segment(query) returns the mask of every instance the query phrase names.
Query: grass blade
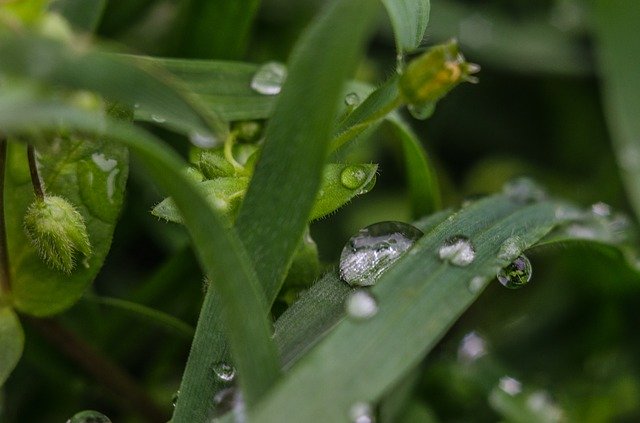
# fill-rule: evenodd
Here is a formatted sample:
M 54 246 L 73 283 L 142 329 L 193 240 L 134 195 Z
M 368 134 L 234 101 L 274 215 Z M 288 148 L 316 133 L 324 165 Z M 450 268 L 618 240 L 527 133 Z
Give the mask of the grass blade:
M 607 119 L 623 180 L 631 203 L 638 219 L 640 219 L 640 121 L 637 116 L 637 112 L 640 108 L 640 81 L 637 76 L 640 68 L 640 42 L 629 42 L 637 37 L 637 23 L 640 18 L 640 3 L 629 0 L 618 1 L 595 1 L 594 17 L 597 40 L 597 54 L 603 82 L 603 94 Z
M 375 3 L 367 0 L 355 0 L 347 2 L 332 1 L 297 45 L 290 61 L 288 77 L 266 131 L 266 141 L 237 220 L 237 229 L 254 264 L 269 302 L 275 298 L 297 245 L 303 234 L 319 185 L 340 95 L 345 81 L 356 64 L 356 60 L 363 47 L 367 30 L 375 15 Z
M 400 54 L 413 51 L 419 47 L 423 39 L 429 21 L 430 7 L 430 0 L 382 0 L 383 3 L 389 15 L 394 32 L 398 53 Z

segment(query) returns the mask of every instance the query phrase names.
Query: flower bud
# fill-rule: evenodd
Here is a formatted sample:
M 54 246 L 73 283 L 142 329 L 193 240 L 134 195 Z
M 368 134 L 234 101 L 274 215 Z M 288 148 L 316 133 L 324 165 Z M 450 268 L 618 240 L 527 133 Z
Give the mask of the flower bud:
M 226 177 L 235 175 L 235 170 L 232 164 L 228 162 L 220 152 L 216 151 L 205 151 L 201 153 L 198 162 L 199 169 L 206 179 L 214 179 L 220 177 Z
M 69 274 L 75 267 L 75 257 L 78 252 L 89 258 L 91 254 L 91 246 L 83 217 L 68 201 L 61 197 L 55 196 L 46 196 L 42 199 L 38 198 L 29 206 L 24 218 L 24 226 L 27 237 L 38 253 L 41 259 L 51 267 Z

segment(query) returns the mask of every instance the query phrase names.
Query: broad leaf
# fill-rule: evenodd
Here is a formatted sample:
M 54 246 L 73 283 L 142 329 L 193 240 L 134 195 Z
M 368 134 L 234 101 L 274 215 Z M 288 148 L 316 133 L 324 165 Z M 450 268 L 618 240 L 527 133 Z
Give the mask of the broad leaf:
M 389 15 L 394 32 L 397 48 L 399 54 L 412 51 L 418 48 L 423 40 L 429 19 L 430 9 L 430 0 L 381 0 Z
M 0 307 L 0 387 L 3 385 L 17 364 L 23 352 L 24 340 L 24 334 L 19 321 L 15 313 L 12 309 L 5 305 Z

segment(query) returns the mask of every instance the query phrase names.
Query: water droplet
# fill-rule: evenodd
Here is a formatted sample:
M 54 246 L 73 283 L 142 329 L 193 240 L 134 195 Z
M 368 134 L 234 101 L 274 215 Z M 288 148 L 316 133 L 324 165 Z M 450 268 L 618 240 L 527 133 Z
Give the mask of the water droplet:
M 190 142 L 195 146 L 204 149 L 209 149 L 214 147 L 219 144 L 217 138 L 210 134 L 206 134 L 196 131 L 192 131 L 189 135 Z
M 351 407 L 349 411 L 349 418 L 352 423 L 373 423 L 375 420 L 372 407 L 369 403 L 363 402 L 355 402 Z
M 474 331 L 465 335 L 460 344 L 458 350 L 458 360 L 466 362 L 472 362 L 487 354 L 487 348 L 486 341 Z
M 520 381 L 511 377 L 507 376 L 502 376 L 504 377 L 500 378 L 498 386 L 500 390 L 512 396 L 518 395 L 522 390 L 522 385 Z
M 286 66 L 281 63 L 275 62 L 268 62 L 260 67 L 253 77 L 251 83 L 251 88 L 260 94 L 269 95 L 274 95 L 279 94 L 287 75 L 287 71 Z
M 503 186 L 503 192 L 513 201 L 524 204 L 531 203 L 543 200 L 547 197 L 546 193 L 536 182 L 529 178 L 521 177 L 508 182 Z
M 448 262 L 456 266 L 466 266 L 472 263 L 475 258 L 475 249 L 467 237 L 458 235 L 450 238 L 445 241 L 438 250 L 438 254 L 440 259 Z
M 576 208 L 572 206 L 564 205 L 560 205 L 555 210 L 555 218 L 561 221 L 570 221 L 580 219 L 582 218 L 584 214 L 581 210 Z
M 603 202 L 596 202 L 598 203 L 594 203 L 591 207 L 591 210 L 594 215 L 602 217 L 609 217 L 611 214 L 611 206 Z
M 166 119 L 163 117 L 159 115 L 152 114 L 151 117 L 151 119 L 155 122 L 159 123 L 163 123 L 166 122 Z
M 526 246 L 523 239 L 518 236 L 513 236 L 506 239 L 501 246 L 498 253 L 497 258 L 501 260 L 511 261 L 518 257 L 522 252 Z
M 173 394 L 172 398 L 171 403 L 172 401 L 172 406 L 175 408 L 180 395 L 180 390 L 178 390 Z
M 469 285 L 468 286 L 469 290 L 472 294 L 476 294 L 484 287 L 487 280 L 487 278 L 480 276 L 475 276 L 469 281 Z
M 345 103 L 349 108 L 353 108 L 357 107 L 360 103 L 360 98 L 358 94 L 354 92 L 349 92 L 345 97 Z
M 435 102 L 432 102 L 425 105 L 421 105 L 409 104 L 407 108 L 411 115 L 416 119 L 420 120 L 424 120 L 430 117 L 435 111 Z
M 232 382 L 235 377 L 236 373 L 236 369 L 232 366 L 227 363 L 223 362 L 219 362 L 214 365 L 213 369 L 216 376 L 221 380 L 225 382 Z
M 86 410 L 75 414 L 74 416 L 67 420 L 67 423 L 112 423 L 108 417 L 101 413 L 96 411 L 90 410 Z
M 499 282 L 504 286 L 511 289 L 515 289 L 520 288 L 527 284 L 530 280 L 532 275 L 532 267 L 528 257 L 521 255 L 510 264 L 498 271 L 497 276 Z
M 219 417 L 229 412 L 233 412 L 234 419 L 232 420 L 236 423 L 241 423 L 246 421 L 246 409 L 244 400 L 241 391 L 234 387 L 226 388 L 218 392 L 214 397 L 214 402 L 215 410 L 212 417 Z
M 340 277 L 351 286 L 367 286 L 374 285 L 382 273 L 415 243 L 423 234 L 420 230 L 408 224 L 394 221 L 386 221 L 377 223 L 363 228 L 350 238 L 342 251 L 340 261 Z
M 102 153 L 92 153 L 91 157 L 94 163 L 104 172 L 110 172 L 117 166 L 118 162 L 114 159 L 108 158 Z
M 366 181 L 368 176 L 367 171 L 363 166 L 355 165 L 351 165 L 353 166 L 348 166 L 343 169 L 340 176 L 341 182 L 346 188 L 351 189 L 355 189 L 363 185 Z
M 369 291 L 362 289 L 360 289 L 353 292 L 347 297 L 345 305 L 346 311 L 349 316 L 357 320 L 365 320 L 374 316 L 378 310 L 378 305 L 374 296 Z
M 81 160 L 77 162 L 76 173 L 80 196 L 84 204 L 90 211 L 94 215 L 105 221 L 110 222 L 117 218 L 118 209 L 113 207 L 105 207 L 106 202 L 113 204 L 121 201 L 123 193 L 123 185 L 124 181 L 121 175 L 121 167 L 116 159 L 112 158 L 107 158 L 103 153 L 93 153 L 90 159 Z

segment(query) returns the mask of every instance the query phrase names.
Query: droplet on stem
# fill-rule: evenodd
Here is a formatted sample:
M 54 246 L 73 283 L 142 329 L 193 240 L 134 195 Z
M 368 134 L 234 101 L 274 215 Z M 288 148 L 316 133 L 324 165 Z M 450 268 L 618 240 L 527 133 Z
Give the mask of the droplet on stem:
M 251 88 L 257 92 L 264 95 L 274 95 L 279 94 L 287 75 L 287 70 L 284 64 L 276 62 L 268 62 L 261 66 L 254 75 L 251 82 Z

